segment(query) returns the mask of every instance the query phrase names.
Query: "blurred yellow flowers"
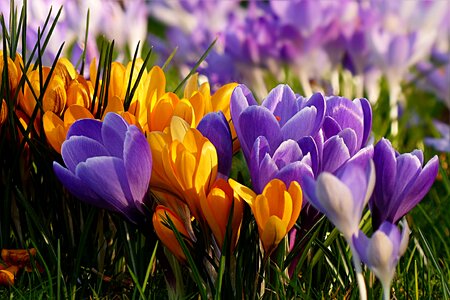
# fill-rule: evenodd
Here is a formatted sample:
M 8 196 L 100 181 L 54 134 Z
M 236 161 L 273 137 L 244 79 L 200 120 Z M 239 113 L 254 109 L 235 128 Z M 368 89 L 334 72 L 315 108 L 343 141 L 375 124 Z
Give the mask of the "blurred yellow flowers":
M 265 251 L 266 255 L 272 253 L 287 233 L 291 230 L 298 218 L 301 210 L 303 197 L 300 185 L 295 181 L 291 182 L 287 191 L 286 186 L 280 179 L 272 179 L 265 187 L 261 195 L 257 195 L 250 189 L 229 178 L 230 185 L 239 196 L 249 204 L 258 226 L 259 235 Z

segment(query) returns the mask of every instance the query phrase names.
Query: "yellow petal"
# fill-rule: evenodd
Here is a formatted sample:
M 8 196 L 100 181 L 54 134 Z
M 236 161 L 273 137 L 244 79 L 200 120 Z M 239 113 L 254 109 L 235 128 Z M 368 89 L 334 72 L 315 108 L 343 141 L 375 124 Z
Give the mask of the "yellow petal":
M 49 111 L 53 111 L 56 115 L 61 115 L 64 110 L 66 106 L 67 94 L 66 95 L 65 83 L 63 78 L 57 75 L 53 76 L 48 85 L 43 98 L 42 103 L 43 108 L 44 112 Z
M 238 84 L 236 83 L 230 83 L 221 87 L 213 94 L 211 98 L 211 102 L 213 106 L 213 111 L 222 111 L 227 119 L 228 120 L 230 120 L 230 112 L 229 108 L 231 96 L 233 91 Z
M 172 138 L 173 141 L 177 140 L 182 143 L 186 134 L 190 128 L 189 124 L 186 121 L 179 117 L 175 116 L 173 116 L 170 120 L 170 134 Z
M 156 98 L 159 98 L 164 94 L 166 85 L 166 80 L 165 75 L 162 69 L 158 66 L 154 66 L 150 71 L 148 77 L 149 78 L 148 91 L 147 93 L 151 93 L 155 91 L 156 91 Z
M 77 80 L 73 80 L 70 84 L 66 92 L 67 94 L 67 101 L 66 105 L 69 107 L 72 105 L 76 104 L 81 105 L 87 108 L 89 107 L 90 103 L 89 92 L 84 85 Z
M 121 63 L 117 62 L 112 62 L 111 67 L 109 90 L 109 95 L 108 95 L 110 98 L 116 96 L 120 99 L 124 99 L 125 98 L 126 88 L 129 82 L 125 82 L 125 74 L 126 68 Z
M 64 114 L 64 121 L 65 127 L 67 127 L 74 123 L 77 120 L 85 118 L 94 118 L 94 117 L 90 111 L 86 108 L 80 105 L 71 105 L 66 111 Z
M 108 101 L 107 105 L 103 114 L 102 121 L 108 112 L 114 112 L 120 114 L 124 111 L 123 101 L 117 96 L 112 96 Z
M 196 73 L 192 75 L 188 80 L 185 87 L 184 92 L 183 98 L 189 99 L 193 94 L 194 92 L 198 91 L 198 73 Z
M 254 202 L 256 197 L 256 193 L 254 193 L 254 191 L 247 187 L 230 178 L 229 180 L 228 178 L 228 182 L 232 188 L 235 194 L 249 204 L 251 208 L 254 206 Z
M 8 110 L 7 105 L 5 100 L 3 98 L 0 108 L 0 126 L 5 123 L 8 115 Z
M 65 140 L 66 134 L 63 121 L 56 114 L 51 111 L 47 111 L 43 116 L 43 121 L 44 131 L 47 138 L 48 142 L 56 152 L 61 153 L 61 147 L 64 140 Z
M 270 202 L 275 204 L 270 207 L 270 215 L 277 215 L 281 220 L 284 210 L 284 199 L 286 190 L 286 186 L 281 180 L 277 179 L 273 179 L 265 186 L 262 193 Z
M 173 115 L 173 111 L 174 107 L 172 102 L 168 99 L 161 99 L 155 106 L 150 118 L 149 127 L 151 127 L 151 131 L 161 131 L 170 124 L 170 121 Z
M 287 233 L 285 228 L 282 222 L 279 218 L 275 216 L 271 216 L 266 223 L 262 232 L 260 232 L 260 238 L 262 242 L 267 255 L 269 255 L 277 246 Z
M 292 200 L 292 211 L 291 220 L 288 225 L 287 230 L 288 232 L 293 227 L 297 220 L 300 214 L 302 207 L 303 195 L 302 190 L 298 182 L 294 181 L 293 180 L 290 184 L 288 191 L 291 196 Z
M 200 85 L 199 92 L 203 95 L 205 104 L 205 114 L 212 112 L 213 112 L 213 108 L 211 100 L 211 97 L 210 86 L 208 82 L 204 82 L 204 83 Z
M 193 107 L 195 116 L 194 122 L 194 126 L 197 126 L 198 124 L 205 114 L 205 100 L 202 94 L 198 92 L 195 92 L 189 99 L 189 100 Z
M 218 162 L 217 153 L 215 148 L 211 142 L 207 141 L 204 144 L 201 150 L 200 155 L 198 159 L 198 163 L 197 170 L 195 176 L 195 186 L 196 192 L 203 188 L 209 190 L 211 186 L 215 180 L 217 175 L 217 168 Z
M 193 178 L 195 171 L 196 167 L 196 160 L 194 156 L 190 153 L 186 151 L 184 151 L 180 153 L 179 152 L 176 158 L 175 165 L 177 177 L 183 190 L 188 190 L 193 188 Z
M 195 127 L 195 123 L 196 117 L 195 119 L 194 109 L 191 103 L 185 99 L 182 99 L 176 106 L 174 110 L 173 115 L 181 118 L 187 122 L 191 127 Z
M 262 230 L 265 226 L 271 216 L 270 210 L 271 210 L 270 204 L 270 200 L 263 195 L 257 195 L 254 201 L 254 206 L 252 207 L 252 211 L 253 213 L 258 226 L 259 230 Z
M 153 216 L 152 221 L 155 231 L 159 238 L 168 249 L 181 261 L 185 261 L 186 259 L 185 255 L 180 246 L 176 238 L 174 233 L 168 225 L 168 219 L 170 219 L 175 227 L 189 245 L 190 244 L 189 235 L 181 219 L 172 211 L 164 206 L 158 205 Z

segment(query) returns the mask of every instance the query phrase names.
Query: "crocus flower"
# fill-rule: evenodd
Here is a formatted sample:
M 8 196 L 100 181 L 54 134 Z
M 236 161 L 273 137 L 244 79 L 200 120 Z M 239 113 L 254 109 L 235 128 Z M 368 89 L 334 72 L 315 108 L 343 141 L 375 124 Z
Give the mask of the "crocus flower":
M 156 208 L 152 218 L 153 226 L 158 237 L 162 242 L 175 256 L 178 260 L 182 262 L 186 261 L 186 257 L 173 231 L 170 227 L 168 221 L 168 217 L 172 221 L 174 226 L 183 238 L 186 240 L 187 244 L 191 245 L 191 241 L 187 230 L 182 220 L 172 211 L 168 208 L 162 205 L 158 205 Z
M 415 150 L 410 153 L 399 154 L 394 149 L 388 139 L 382 138 L 376 145 L 374 149 L 374 160 L 376 168 L 377 180 L 373 196 L 370 200 L 369 205 L 372 215 L 372 221 L 374 229 L 379 228 L 383 221 L 387 221 L 391 223 L 395 223 L 406 214 L 420 202 L 431 187 L 437 175 L 439 163 L 437 156 L 435 156 L 423 167 L 423 153 L 419 150 Z
M 302 206 L 303 195 L 302 190 L 298 182 L 292 181 L 288 188 L 280 179 L 273 179 L 266 185 L 262 193 L 258 195 L 248 188 L 229 178 L 230 185 L 239 196 L 249 204 L 255 218 L 258 228 L 259 235 L 267 256 L 273 252 L 281 241 L 292 228 L 296 222 L 300 213 Z
M 318 177 L 316 182 L 310 178 L 306 178 L 304 186 L 305 193 L 310 203 L 321 212 L 325 214 L 328 218 L 344 236 L 349 243 L 353 234 L 357 233 L 363 210 L 371 195 L 375 184 L 375 170 L 372 160 L 368 160 L 365 164 L 361 164 L 354 161 L 346 163 L 335 175 L 328 172 L 322 172 Z
M 318 132 L 322 124 L 325 112 L 325 101 L 322 95 L 318 93 L 307 99 L 297 97 L 288 85 L 280 85 L 273 89 L 263 101 L 261 105 L 257 105 L 256 101 L 251 93 L 245 85 L 240 85 L 234 89 L 231 99 L 230 105 L 231 115 L 244 155 L 248 161 L 253 146 L 256 139 L 260 136 L 264 136 L 267 140 L 272 154 L 284 140 L 292 139 L 296 142 L 306 136 L 315 136 Z
M 361 231 L 356 235 L 353 236 L 353 240 L 354 246 L 361 259 L 374 273 L 381 282 L 383 286 L 385 300 L 390 299 L 390 284 L 394 276 L 396 266 L 399 259 L 406 251 L 409 239 L 409 230 L 406 220 L 403 224 L 402 234 L 397 226 L 391 223 L 385 221 L 380 226 L 373 234 L 370 239 Z
M 132 222 L 138 222 L 140 214 L 144 212 L 144 199 L 149 185 L 152 166 L 151 152 L 145 137 L 135 125 L 129 125 L 120 115 L 113 113 L 108 113 L 103 122 L 92 119 L 81 119 L 72 124 L 67 134 L 66 141 L 62 144 L 61 154 L 66 167 L 64 167 L 57 162 L 53 163 L 54 172 L 63 185 L 76 197 L 90 204 L 116 212 L 120 213 Z
M 206 197 L 201 197 L 200 202 L 202 212 L 220 248 L 222 248 L 226 233 L 228 221 L 231 213 L 232 213 L 232 217 L 230 229 L 231 234 L 228 242 L 230 246 L 230 249 L 234 249 L 237 241 L 239 231 L 243 216 L 243 203 L 236 193 L 235 194 L 229 183 L 223 179 L 218 179 L 214 184 Z M 233 212 L 231 210 L 233 204 Z
M 213 144 L 196 129 L 190 127 L 188 123 L 179 117 L 174 116 L 168 129 L 164 132 L 155 131 L 148 134 L 148 141 L 152 150 L 153 161 L 152 178 L 150 184 L 151 188 L 156 190 L 173 194 L 186 203 L 194 217 L 200 221 L 203 219 L 200 207 L 200 197 L 206 197 L 217 176 L 218 166 L 218 161 L 217 152 Z

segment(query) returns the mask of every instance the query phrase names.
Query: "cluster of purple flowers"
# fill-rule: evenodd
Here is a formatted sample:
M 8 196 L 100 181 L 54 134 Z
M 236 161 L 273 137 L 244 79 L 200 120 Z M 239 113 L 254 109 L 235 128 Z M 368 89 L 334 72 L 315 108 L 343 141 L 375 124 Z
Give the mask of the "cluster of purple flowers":
M 378 98 L 378 79 L 384 74 L 391 86 L 397 86 L 407 73 L 410 68 L 419 62 L 427 59 L 432 49 L 437 48 L 448 53 L 448 44 L 441 40 L 448 40 L 448 12 L 445 1 L 387 1 L 382 0 L 352 1 L 345 0 L 331 1 L 298 0 L 288 1 L 248 1 L 245 6 L 239 1 L 225 1 L 226 5 L 218 1 L 158 1 L 150 3 L 150 13 L 168 26 L 167 30 L 168 38 L 165 44 L 168 54 L 178 45 L 181 62 L 194 64 L 190 58 L 198 59 L 200 55 L 217 36 L 219 42 L 202 67 L 202 71 L 215 83 L 226 83 L 231 78 L 247 84 L 254 90 L 264 89 L 264 82 L 260 80 L 261 70 L 268 70 L 279 79 L 283 79 L 284 67 L 288 66 L 295 76 L 299 76 L 306 96 L 310 96 L 318 86 L 311 87 L 311 81 L 321 83 L 321 89 L 330 94 L 342 94 L 339 89 L 337 72 L 343 68 L 355 76 L 355 93 L 346 96 L 361 96 L 364 86 L 372 102 Z M 265 90 L 258 93 L 264 96 Z M 213 18 L 215 22 L 207 22 Z M 170 15 L 178 17 L 167 18 Z

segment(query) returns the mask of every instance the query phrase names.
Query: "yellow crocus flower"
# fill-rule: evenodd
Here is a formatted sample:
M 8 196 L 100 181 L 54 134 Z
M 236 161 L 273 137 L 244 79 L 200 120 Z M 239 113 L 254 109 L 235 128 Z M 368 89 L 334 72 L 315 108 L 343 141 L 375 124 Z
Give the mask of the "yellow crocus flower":
M 174 233 L 170 227 L 167 219 L 168 217 L 172 221 L 174 226 L 178 231 L 182 237 L 184 237 L 188 245 L 191 245 L 191 241 L 187 230 L 181 219 L 170 209 L 162 205 L 158 205 L 155 210 L 152 220 L 155 231 L 158 237 L 162 242 L 172 253 L 176 258 L 182 262 L 186 262 L 186 257 L 179 244 Z
M 196 129 L 190 127 L 188 123 L 179 117 L 173 116 L 169 127 L 163 132 L 150 132 L 148 139 L 152 152 L 153 166 L 150 187 L 160 191 L 168 192 L 175 195 L 180 199 L 187 204 L 193 216 L 199 220 L 203 220 L 200 205 L 200 198 L 206 196 L 217 176 L 218 160 L 216 149 L 210 141 L 206 138 Z
M 229 242 L 231 249 L 234 249 L 238 236 L 239 231 L 243 216 L 243 203 L 237 194 L 236 195 L 227 181 L 223 179 L 218 179 L 214 184 L 207 196 L 200 199 L 200 203 L 203 215 L 209 226 L 220 248 L 222 248 L 232 205 L 234 202 L 231 226 L 231 239 Z
M 266 255 L 271 253 L 278 245 L 287 233 L 291 230 L 298 218 L 302 207 L 302 190 L 298 182 L 292 181 L 287 190 L 285 185 L 280 179 L 272 179 L 265 187 L 261 195 L 257 195 L 250 189 L 229 178 L 229 182 L 234 191 L 245 201 L 249 204 L 255 218 L 258 228 L 259 235 L 265 251 Z

